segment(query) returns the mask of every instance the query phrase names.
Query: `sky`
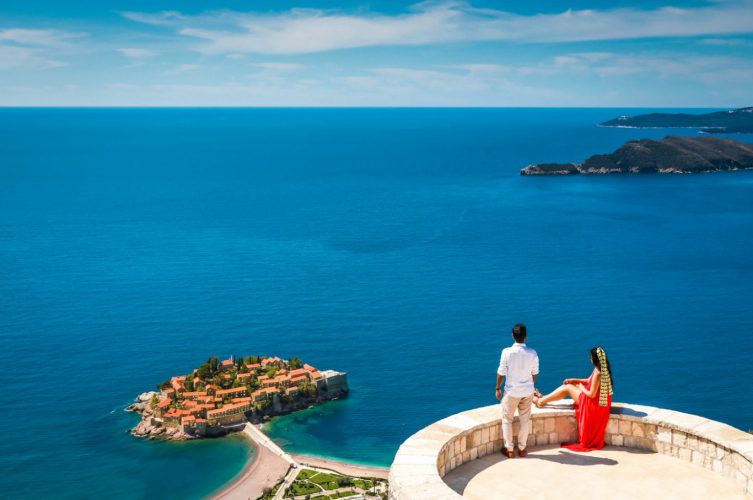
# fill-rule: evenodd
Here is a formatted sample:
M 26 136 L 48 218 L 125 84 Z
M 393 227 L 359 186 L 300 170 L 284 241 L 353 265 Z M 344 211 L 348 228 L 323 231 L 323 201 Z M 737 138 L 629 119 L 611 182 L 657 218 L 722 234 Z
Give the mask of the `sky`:
M 34 0 L 1 0 L 0 5 L 0 106 L 377 106 L 680 107 L 730 108 L 753 105 L 753 0 L 549 1 L 430 1 L 417 3 L 388 1 L 230 0 Z

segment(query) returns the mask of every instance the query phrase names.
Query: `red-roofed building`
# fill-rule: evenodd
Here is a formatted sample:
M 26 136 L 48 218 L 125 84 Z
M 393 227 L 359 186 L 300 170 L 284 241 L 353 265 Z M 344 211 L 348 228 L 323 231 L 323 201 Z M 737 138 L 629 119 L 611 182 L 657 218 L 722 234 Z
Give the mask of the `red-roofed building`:
M 206 391 L 194 391 L 190 392 L 185 392 L 183 393 L 183 397 L 188 400 L 197 400 L 202 397 L 204 397 L 208 395 Z
M 223 420 L 229 420 L 225 417 L 235 417 L 240 416 L 251 409 L 251 402 L 242 402 L 244 403 L 229 404 L 225 405 L 221 408 L 207 411 L 207 419 L 211 425 L 214 422 L 220 422 Z
M 265 368 L 269 366 L 280 367 L 284 366 L 285 364 L 284 360 L 278 357 L 272 357 L 270 358 L 266 358 L 261 361 L 261 365 L 264 369 Z
M 247 391 L 246 387 L 238 387 L 236 388 L 217 390 L 214 396 L 221 398 L 225 396 L 236 397 L 241 397 L 247 395 Z
M 159 416 L 166 412 L 170 407 L 171 403 L 172 405 L 173 400 L 166 398 L 156 404 L 156 410 L 157 416 Z
M 173 401 L 169 399 L 165 399 L 157 403 L 156 407 L 160 409 L 164 409 L 170 407 Z
M 173 377 L 170 382 L 173 389 L 176 393 L 181 393 L 185 392 L 185 388 L 183 382 L 180 378 L 176 377 Z

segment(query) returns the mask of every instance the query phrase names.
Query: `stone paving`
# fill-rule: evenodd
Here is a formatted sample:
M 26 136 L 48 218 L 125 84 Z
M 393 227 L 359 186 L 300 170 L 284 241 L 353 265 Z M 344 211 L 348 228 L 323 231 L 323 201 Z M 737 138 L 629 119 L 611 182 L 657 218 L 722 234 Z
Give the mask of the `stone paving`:
M 444 481 L 457 493 L 468 499 L 484 500 L 503 499 L 640 499 L 673 498 L 706 500 L 719 498 L 730 499 L 748 498 L 735 480 L 696 466 L 691 463 L 658 453 L 609 446 L 602 450 L 588 453 L 577 453 L 554 446 L 531 447 L 526 458 L 505 459 L 498 452 L 464 464 L 445 475 Z
M 620 453 L 621 460 L 611 459 L 619 465 L 603 472 L 609 477 L 609 470 L 619 471 L 616 484 L 630 485 L 634 480 L 619 483 L 619 477 L 634 475 L 642 495 L 654 487 L 653 494 L 646 493 L 644 497 L 681 498 L 701 492 L 700 498 L 741 498 L 746 492 L 753 499 L 753 435 L 727 425 L 698 416 L 670 410 L 632 404 L 614 403 L 605 436 L 606 444 L 614 447 L 604 452 Z M 456 469 L 470 470 L 480 466 L 502 477 L 505 473 L 503 467 L 521 467 L 525 466 L 487 463 L 501 458 L 502 439 L 500 433 L 501 411 L 498 404 L 470 410 L 446 417 L 415 433 L 400 446 L 390 469 L 390 500 L 456 500 L 463 497 L 445 481 Z M 577 425 L 571 402 L 564 401 L 542 409 L 534 408 L 532 412 L 532 430 L 528 437 L 528 448 L 546 449 L 557 445 L 555 457 L 559 455 L 559 443 L 577 441 Z M 550 458 L 538 457 L 548 465 L 528 473 L 530 478 L 541 481 L 550 476 L 557 479 L 532 498 L 547 498 L 542 491 L 553 492 L 556 498 L 577 498 L 579 493 L 561 496 L 562 466 L 578 471 L 584 479 L 587 471 L 596 468 L 562 464 Z M 665 487 L 691 485 L 685 490 L 665 494 Z M 477 483 L 469 482 L 468 494 L 472 494 L 476 484 L 494 484 L 483 480 Z M 692 482 L 706 477 L 712 486 L 696 485 Z M 635 494 L 624 491 L 618 494 L 628 498 L 641 498 Z M 604 498 L 596 493 L 582 498 Z M 513 434 L 517 435 L 518 421 L 513 424 Z M 670 471 L 682 471 L 680 476 L 671 476 Z M 665 482 L 667 477 L 676 477 L 676 481 Z M 559 466 L 547 472 L 541 473 L 555 464 Z M 483 473 L 479 470 L 480 479 L 491 472 Z M 592 460 L 599 457 L 599 453 L 590 455 Z M 604 465 L 608 462 L 596 462 L 595 466 Z M 592 480 L 597 483 L 602 474 Z M 726 492 L 721 496 L 717 490 Z

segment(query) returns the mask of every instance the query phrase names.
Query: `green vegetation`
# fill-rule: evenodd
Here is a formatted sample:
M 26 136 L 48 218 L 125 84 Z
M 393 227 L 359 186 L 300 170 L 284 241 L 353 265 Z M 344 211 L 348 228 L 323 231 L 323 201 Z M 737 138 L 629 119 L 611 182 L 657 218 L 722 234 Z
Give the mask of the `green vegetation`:
M 295 480 L 291 485 L 288 491 L 288 496 L 295 496 L 312 494 L 321 492 L 321 488 L 318 486 L 307 481 L 303 481 Z
M 347 497 L 356 495 L 357 494 L 349 491 L 345 491 L 343 492 L 339 492 L 328 495 L 330 499 L 335 499 Z
M 302 497 L 312 500 L 317 499 L 336 499 L 345 498 L 361 494 L 378 497 L 386 493 L 386 481 L 346 476 L 341 474 L 310 469 L 301 469 L 298 473 L 290 488 L 285 493 L 285 498 Z M 380 484 L 382 492 L 377 493 L 369 490 Z
M 308 397 L 313 396 L 316 392 L 316 385 L 310 382 L 303 382 L 299 384 L 299 393 L 304 396 Z

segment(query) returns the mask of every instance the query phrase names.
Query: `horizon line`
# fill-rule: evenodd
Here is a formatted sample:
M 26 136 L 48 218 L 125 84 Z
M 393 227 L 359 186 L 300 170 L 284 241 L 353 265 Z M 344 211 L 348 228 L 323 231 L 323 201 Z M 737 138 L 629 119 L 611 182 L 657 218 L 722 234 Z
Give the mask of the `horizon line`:
M 632 105 L 612 106 L 458 106 L 446 105 L 424 106 L 383 106 L 315 105 L 241 105 L 237 106 L 219 105 L 0 105 L 0 109 L 480 109 L 611 109 L 718 109 L 722 110 L 731 109 L 739 109 L 753 107 L 753 105 L 709 106 L 684 106 L 676 105 L 660 106 Z

